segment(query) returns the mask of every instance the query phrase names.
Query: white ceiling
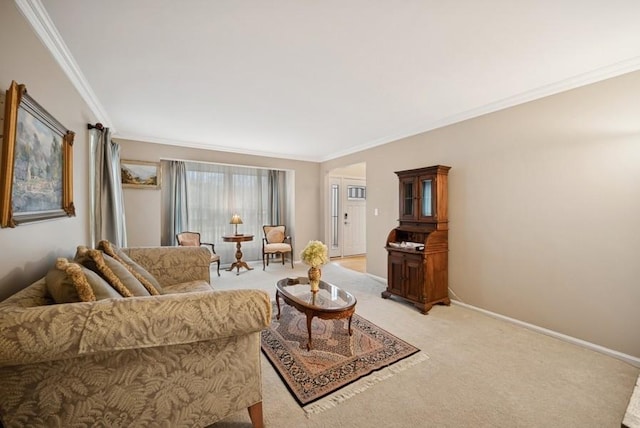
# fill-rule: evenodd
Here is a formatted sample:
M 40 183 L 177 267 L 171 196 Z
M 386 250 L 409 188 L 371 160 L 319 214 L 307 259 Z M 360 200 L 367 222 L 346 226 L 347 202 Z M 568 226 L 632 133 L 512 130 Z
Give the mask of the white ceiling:
M 101 121 L 113 129 L 117 137 L 229 151 L 317 161 L 326 160 L 640 68 L 640 2 L 636 0 L 495 0 L 421 1 L 341 0 L 181 0 L 15 0 Z

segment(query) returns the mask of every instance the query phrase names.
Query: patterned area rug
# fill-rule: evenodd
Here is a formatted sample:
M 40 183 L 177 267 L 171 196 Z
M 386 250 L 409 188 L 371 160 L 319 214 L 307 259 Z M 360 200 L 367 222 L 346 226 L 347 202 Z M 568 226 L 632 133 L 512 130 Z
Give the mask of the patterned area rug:
M 349 336 L 347 329 L 347 319 L 335 320 L 312 319 L 312 336 L 313 350 L 306 351 L 307 337 L 306 316 L 295 309 L 281 302 L 282 315 L 280 320 L 276 320 L 277 310 L 274 303 L 273 318 L 270 327 L 262 332 L 261 345 L 264 353 L 299 404 L 309 413 L 316 413 L 331 407 L 399 371 L 428 358 L 425 354 L 419 353 L 418 349 L 354 313 L 352 324 L 353 335 Z M 368 377 L 357 382 L 358 386 L 350 389 L 345 387 L 366 376 Z M 310 405 L 318 400 L 320 404 Z M 378 376 L 370 375 L 377 371 Z M 389 367 L 395 364 L 395 370 Z M 396 364 L 413 355 L 411 358 Z

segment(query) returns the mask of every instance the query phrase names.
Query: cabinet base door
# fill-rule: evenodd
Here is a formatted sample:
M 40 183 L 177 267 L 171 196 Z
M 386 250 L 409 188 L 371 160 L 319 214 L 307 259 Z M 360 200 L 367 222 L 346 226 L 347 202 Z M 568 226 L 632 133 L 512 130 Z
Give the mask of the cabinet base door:
M 405 258 L 405 291 L 404 296 L 409 300 L 420 303 L 425 302 L 424 293 L 425 284 L 424 267 L 424 258 L 419 255 L 407 255 Z
M 388 273 L 387 290 L 391 293 L 399 295 L 404 296 L 405 292 L 404 285 L 404 270 L 403 266 L 404 262 L 404 258 L 400 255 L 392 253 L 388 257 Z

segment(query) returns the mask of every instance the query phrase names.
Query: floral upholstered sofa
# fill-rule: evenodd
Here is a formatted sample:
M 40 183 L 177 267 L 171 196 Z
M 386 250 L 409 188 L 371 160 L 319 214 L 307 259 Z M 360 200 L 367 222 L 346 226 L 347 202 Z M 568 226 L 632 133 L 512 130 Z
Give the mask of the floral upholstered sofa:
M 160 247 L 117 249 L 107 244 L 99 250 L 79 249 L 75 260 L 58 259 L 54 268 L 43 278 L 0 303 L 0 418 L 4 427 L 81 427 L 98 426 L 121 427 L 147 426 L 170 427 L 203 427 L 247 407 L 254 427 L 262 427 L 260 340 L 260 331 L 268 326 L 271 318 L 269 294 L 258 290 L 214 291 L 209 284 L 210 254 L 205 248 L 185 247 Z M 109 281 L 119 281 L 118 289 Z M 150 283 L 155 293 L 146 288 Z M 104 280 L 112 287 L 104 287 Z

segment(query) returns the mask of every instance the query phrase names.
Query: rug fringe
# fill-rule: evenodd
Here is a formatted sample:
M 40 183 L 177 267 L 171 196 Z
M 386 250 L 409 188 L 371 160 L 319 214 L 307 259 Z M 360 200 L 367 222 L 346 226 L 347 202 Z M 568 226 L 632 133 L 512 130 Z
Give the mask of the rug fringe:
M 424 353 L 420 352 L 414 355 L 371 374 L 349 386 L 344 387 L 334 394 L 321 399 L 316 402 L 303 407 L 307 418 L 310 418 L 312 414 L 317 414 L 335 407 L 339 404 L 368 389 L 372 386 L 382 381 L 391 377 L 395 374 L 405 370 L 421 362 L 428 360 L 429 356 Z

